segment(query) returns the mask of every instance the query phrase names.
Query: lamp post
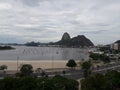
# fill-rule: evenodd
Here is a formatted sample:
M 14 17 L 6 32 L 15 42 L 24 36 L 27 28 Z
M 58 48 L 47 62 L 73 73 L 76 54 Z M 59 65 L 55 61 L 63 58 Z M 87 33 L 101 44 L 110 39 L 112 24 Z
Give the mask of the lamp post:
M 17 56 L 17 74 L 18 72 L 18 65 L 19 61 L 18 63 L 19 59 L 19 56 Z
M 54 71 L 54 56 L 52 54 L 52 68 Z
M 54 55 L 52 55 L 52 68 L 54 71 Z M 55 54 L 58 55 L 59 54 L 57 50 Z
M 54 58 L 55 60 L 54 55 L 57 55 L 60 53 L 57 51 L 56 50 L 55 54 L 52 54 L 52 69 L 54 72 Z

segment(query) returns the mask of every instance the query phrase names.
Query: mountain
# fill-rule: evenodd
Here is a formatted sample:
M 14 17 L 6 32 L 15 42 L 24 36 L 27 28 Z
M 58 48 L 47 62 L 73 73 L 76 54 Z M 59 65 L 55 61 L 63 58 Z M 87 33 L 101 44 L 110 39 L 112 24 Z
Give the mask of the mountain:
M 75 46 L 79 47 L 80 46 L 84 47 L 85 46 L 89 47 L 90 46 L 94 46 L 94 44 L 87 38 L 83 35 L 78 35 L 77 37 L 73 37 L 71 40 L 72 45 Z
M 70 36 L 66 31 L 63 35 L 61 40 L 70 40 L 72 38 Z
M 120 40 L 119 40 L 114 43 L 120 43 Z
M 31 41 L 33 42 L 28 42 L 24 45 L 29 46 L 39 46 L 40 44 L 41 43 L 37 42 Z
M 16 49 L 10 46 L 0 46 L 0 50 L 7 50 Z
M 79 35 L 75 37 L 71 38 L 70 39 L 70 35 L 66 32 L 67 33 L 64 33 L 61 40 L 55 43 L 55 44 L 60 45 L 62 45 L 70 47 L 83 47 L 88 46 L 86 47 L 94 46 L 94 44 L 87 38 L 83 35 Z

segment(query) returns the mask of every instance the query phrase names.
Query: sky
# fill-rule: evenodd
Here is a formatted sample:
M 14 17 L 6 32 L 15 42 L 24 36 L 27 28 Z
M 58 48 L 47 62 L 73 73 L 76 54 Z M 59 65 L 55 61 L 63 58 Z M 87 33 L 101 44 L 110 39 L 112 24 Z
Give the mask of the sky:
M 95 44 L 109 44 L 115 42 L 116 40 L 120 40 L 120 0 L 0 0 L 0 43 L 23 43 L 31 41 L 42 42 L 54 42 L 60 40 L 64 32 L 68 32 L 72 38 L 73 37 L 79 35 L 84 35 L 88 38 Z

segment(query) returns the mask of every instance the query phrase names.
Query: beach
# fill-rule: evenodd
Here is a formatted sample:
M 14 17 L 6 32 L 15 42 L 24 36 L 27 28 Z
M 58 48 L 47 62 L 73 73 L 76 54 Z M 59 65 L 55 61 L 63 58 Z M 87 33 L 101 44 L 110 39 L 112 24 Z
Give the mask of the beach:
M 14 61 L 16 60 L 0 60 L 0 66 L 3 65 L 7 65 L 7 70 L 17 70 L 17 66 L 18 68 L 18 69 L 24 64 L 31 64 L 32 65 L 34 70 L 37 68 L 47 69 L 60 68 L 67 68 L 66 65 L 66 63 L 69 61 L 65 60 L 31 60 L 33 61 L 29 60 L 22 60 L 16 61 L 18 60 Z

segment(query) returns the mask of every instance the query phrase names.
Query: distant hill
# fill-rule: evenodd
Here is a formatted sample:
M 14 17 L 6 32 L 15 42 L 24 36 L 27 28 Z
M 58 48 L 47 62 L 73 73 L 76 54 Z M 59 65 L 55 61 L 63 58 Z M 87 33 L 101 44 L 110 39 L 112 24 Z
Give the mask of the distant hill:
M 33 42 L 28 42 L 24 45 L 29 46 L 39 46 L 40 44 L 41 43 L 37 42 L 31 41 Z
M 120 43 L 120 40 L 119 40 L 114 43 Z
M 16 49 L 10 46 L 0 46 L 0 50 L 7 50 Z
M 69 34 L 70 33 L 65 32 L 62 37 L 60 41 L 56 42 L 44 43 L 37 42 L 31 41 L 33 42 L 28 42 L 24 45 L 29 46 L 37 46 L 44 45 L 42 46 L 55 45 L 59 45 L 69 47 L 87 47 L 94 46 L 94 45 L 91 40 L 87 38 L 83 35 L 79 35 L 75 37 L 71 38 Z
M 71 38 L 70 39 L 70 35 L 66 32 L 67 33 L 64 33 L 61 40 L 53 44 L 60 45 L 62 45 L 72 47 L 83 47 L 88 46 L 86 47 L 94 46 L 94 44 L 87 38 L 83 35 L 79 35 L 75 37 Z

